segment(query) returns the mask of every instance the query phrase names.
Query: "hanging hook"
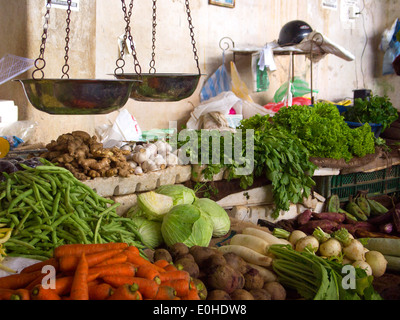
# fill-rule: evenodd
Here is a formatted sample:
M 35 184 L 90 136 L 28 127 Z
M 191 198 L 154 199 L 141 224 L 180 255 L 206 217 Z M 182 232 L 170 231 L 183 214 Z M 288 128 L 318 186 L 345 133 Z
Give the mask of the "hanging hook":
M 232 48 L 236 47 L 235 46 L 235 44 L 233 40 L 229 37 L 225 37 L 220 40 L 219 45 L 220 49 L 224 51 L 224 52 L 230 49 L 230 44 L 226 41 L 223 40 L 229 40 L 232 45 Z M 224 43 L 225 47 L 222 46 Z

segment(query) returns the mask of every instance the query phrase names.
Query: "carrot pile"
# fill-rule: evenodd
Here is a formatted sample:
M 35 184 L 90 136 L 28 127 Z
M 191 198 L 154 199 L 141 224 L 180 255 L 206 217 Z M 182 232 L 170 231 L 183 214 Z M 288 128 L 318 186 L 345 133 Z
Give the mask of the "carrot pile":
M 106 243 L 102 244 L 69 244 L 60 246 L 54 249 L 53 257 L 25 268 L 19 273 L 0 278 L 0 300 L 200 300 L 197 289 L 188 272 L 179 269 L 165 260 L 160 260 L 153 263 L 141 256 L 137 247 L 131 246 L 126 243 Z M 55 270 L 55 278 L 50 279 L 49 269 Z

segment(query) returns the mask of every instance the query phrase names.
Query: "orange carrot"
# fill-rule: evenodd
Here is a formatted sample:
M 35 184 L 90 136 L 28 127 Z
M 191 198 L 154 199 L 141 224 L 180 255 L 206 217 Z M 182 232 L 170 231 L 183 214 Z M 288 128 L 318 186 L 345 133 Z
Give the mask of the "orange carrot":
M 8 289 L 2 289 L 1 287 L 0 292 L 0 300 L 11 300 L 12 296 L 15 294 L 16 290 Z
M 34 300 L 61 300 L 60 296 L 53 290 L 51 289 L 46 289 L 41 285 L 36 285 L 31 291 L 31 299 Z
M 86 255 L 86 258 L 89 268 L 99 264 L 117 254 L 123 251 L 121 250 L 104 250 L 106 251 L 102 251 Z M 64 272 L 73 271 L 75 270 L 79 262 L 80 257 L 79 256 L 71 255 L 66 255 L 59 258 L 60 271 Z
M 25 288 L 25 289 L 30 290 L 32 290 L 37 284 L 41 284 L 42 281 L 45 276 L 47 276 L 47 274 L 43 274 L 41 273 L 38 277 L 29 283 Z
M 104 261 L 98 264 L 97 266 L 102 266 L 114 264 L 119 264 L 127 262 L 127 256 L 123 253 L 119 253 Z
M 102 244 L 70 244 L 62 245 L 54 249 L 54 254 L 52 255 L 56 258 L 67 255 L 75 255 L 79 257 L 84 253 L 87 255 L 98 252 L 103 251 L 118 249 L 126 249 L 129 245 L 126 243 L 106 243 Z
M 156 295 L 159 287 L 159 283 L 148 279 L 136 277 L 126 277 L 112 276 L 108 276 L 103 278 L 104 282 L 108 283 L 113 287 L 117 288 L 126 284 L 130 285 L 137 284 L 139 287 L 138 291 L 142 294 L 144 299 L 153 299 Z
M 106 283 L 99 283 L 101 284 L 93 285 L 89 286 L 89 299 L 92 300 L 105 300 L 111 296 L 114 292 L 114 288 L 110 285 Z
M 140 277 L 145 278 L 151 280 L 156 280 L 154 279 L 159 278 L 160 274 L 153 264 L 151 265 L 146 264 L 138 266 L 136 274 L 136 277 Z
M 53 290 L 58 294 L 61 296 L 68 294 L 71 290 L 72 285 L 74 278 L 74 276 L 63 276 L 56 279 L 55 287 Z M 98 276 L 98 274 L 92 274 L 88 275 L 87 280 L 88 283 L 95 280 Z
M 125 250 L 133 253 L 134 253 L 138 255 L 140 255 L 140 252 L 138 248 L 134 246 L 130 246 Z
M 144 264 L 151 265 L 152 265 L 152 263 L 143 257 L 135 253 L 125 249 L 124 254 L 128 255 L 127 256 L 127 261 L 135 265 L 139 266 Z
M 20 273 L 29 273 L 37 271 L 41 271 L 43 267 L 48 266 L 52 266 L 57 270 L 58 270 L 59 264 L 58 260 L 55 258 L 50 258 L 50 259 L 36 263 L 30 266 L 24 268 Z
M 100 266 L 96 266 L 92 268 L 89 269 L 89 274 L 91 274 L 98 273 L 100 278 L 107 276 L 127 276 L 134 277 L 136 273 L 136 267 L 133 265 L 129 263 L 123 263 L 121 264 L 117 264 Z
M 30 291 L 26 289 L 17 289 L 13 295 L 12 294 L 11 300 L 30 300 Z
M 164 269 L 166 272 L 173 271 L 177 271 L 178 269 L 174 264 L 170 264 L 166 266 L 165 265 Z
M 181 299 L 184 300 L 201 300 L 199 296 L 198 291 L 196 288 L 191 288 L 188 293 L 187 295 L 183 296 L 181 296 Z
M 169 271 L 164 273 L 161 273 L 159 277 L 161 281 L 161 282 L 175 280 L 183 279 L 184 280 L 190 281 L 190 275 L 187 271 L 181 270 L 177 270 L 173 271 Z
M 74 276 L 73 283 L 72 281 L 70 296 L 72 300 L 88 300 L 89 298 L 88 287 L 87 283 L 88 277 L 88 271 L 89 269 L 86 258 L 85 253 L 82 253 L 81 258 L 76 269 Z
M 161 268 L 166 269 L 164 268 L 170 265 L 170 263 L 166 260 L 160 259 L 162 260 L 158 260 L 154 262 L 154 266 L 155 265 Z
M 173 300 L 177 295 L 175 289 L 169 286 L 161 285 L 160 285 L 156 295 L 154 298 L 154 300 Z
M 138 291 L 138 285 L 136 284 L 131 285 L 127 284 L 124 285 L 119 287 L 115 290 L 115 292 L 106 300 L 143 300 L 142 294 Z
M 35 272 L 19 274 L 14 274 L 4 277 L 0 278 L 0 288 L 7 289 L 17 289 L 26 287 L 29 283 L 36 279 L 41 275 L 41 271 L 35 271 Z
M 169 286 L 175 289 L 176 293 L 177 296 L 181 297 L 185 296 L 189 293 L 190 287 L 190 282 L 184 279 L 180 279 L 178 280 L 163 281 L 162 285 Z

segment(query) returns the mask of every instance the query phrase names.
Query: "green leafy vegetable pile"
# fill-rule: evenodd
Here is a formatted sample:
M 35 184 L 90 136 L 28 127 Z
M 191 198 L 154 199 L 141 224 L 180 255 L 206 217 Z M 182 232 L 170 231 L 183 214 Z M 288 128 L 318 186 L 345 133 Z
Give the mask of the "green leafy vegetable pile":
M 396 108 L 394 108 L 390 100 L 387 96 L 380 96 L 374 95 L 367 99 L 363 99 L 359 98 L 354 100 L 354 106 L 348 108 L 348 109 L 343 115 L 346 121 L 352 122 L 381 124 L 383 127 L 382 132 L 389 128 L 392 123 L 398 119 L 398 112 Z
M 283 108 L 274 116 L 273 120 L 275 125 L 288 133 L 298 137 L 313 157 L 350 160 L 355 157 L 363 157 L 369 154 L 375 154 L 375 140 L 369 124 L 367 123 L 362 126 L 355 129 L 350 128 L 344 120 L 336 106 L 329 103 L 318 103 L 313 106 L 301 106 L 295 105 L 288 108 Z
M 373 276 L 368 276 L 364 270 L 360 268 L 354 268 L 354 282 L 352 283 L 350 272 L 345 272 L 342 264 L 328 259 L 323 258 L 310 251 L 296 252 L 292 247 L 283 245 L 271 245 L 268 252 L 274 255 L 273 266 L 273 270 L 278 276 L 279 282 L 284 285 L 295 290 L 304 298 L 308 300 L 382 300 L 382 298 L 374 289 L 372 285 Z
M 201 131 L 197 131 L 198 139 L 197 150 L 209 150 L 210 157 L 208 164 L 202 173 L 206 179 L 212 180 L 213 175 L 224 169 L 228 170 L 229 174 L 228 180 L 235 179 L 240 179 L 240 185 L 242 189 L 247 189 L 253 185 L 255 178 L 263 176 L 272 182 L 275 207 L 272 217 L 278 218 L 281 210 L 288 211 L 291 203 L 297 203 L 310 195 L 311 189 L 315 184 L 312 177 L 317 167 L 309 161 L 310 153 L 302 144 L 299 138 L 288 134 L 273 125 L 269 116 L 257 115 L 249 119 L 243 120 L 238 129 L 242 130 L 240 135 L 226 132 L 222 135 L 216 130 L 210 133 L 210 140 L 215 136 L 219 141 L 219 161 L 212 162 L 211 153 L 212 145 L 211 141 L 204 141 Z M 235 154 L 234 150 L 235 146 L 241 146 L 240 159 L 227 157 L 225 142 L 227 138 L 235 141 L 232 145 L 232 154 Z M 254 142 L 254 155 L 246 155 L 246 136 L 247 130 L 253 130 L 255 134 L 252 138 Z M 237 174 L 237 169 L 245 167 L 249 161 L 249 157 L 254 157 L 254 170 L 247 174 Z M 195 150 L 186 147 L 185 152 L 190 156 L 195 155 Z M 209 145 L 208 149 L 204 148 L 205 142 Z M 180 145 L 185 145 L 186 141 Z

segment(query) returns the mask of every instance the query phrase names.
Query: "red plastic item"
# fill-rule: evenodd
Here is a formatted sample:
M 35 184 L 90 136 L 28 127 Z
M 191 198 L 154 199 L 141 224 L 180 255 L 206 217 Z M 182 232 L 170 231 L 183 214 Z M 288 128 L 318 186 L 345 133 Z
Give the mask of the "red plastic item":
M 275 103 L 271 102 L 264 106 L 264 108 L 268 109 L 274 112 L 278 112 L 281 108 L 285 106 L 287 107 L 287 103 L 283 102 Z M 301 97 L 295 97 L 297 98 L 293 98 L 292 106 L 293 105 L 311 105 L 311 100 L 307 98 Z

